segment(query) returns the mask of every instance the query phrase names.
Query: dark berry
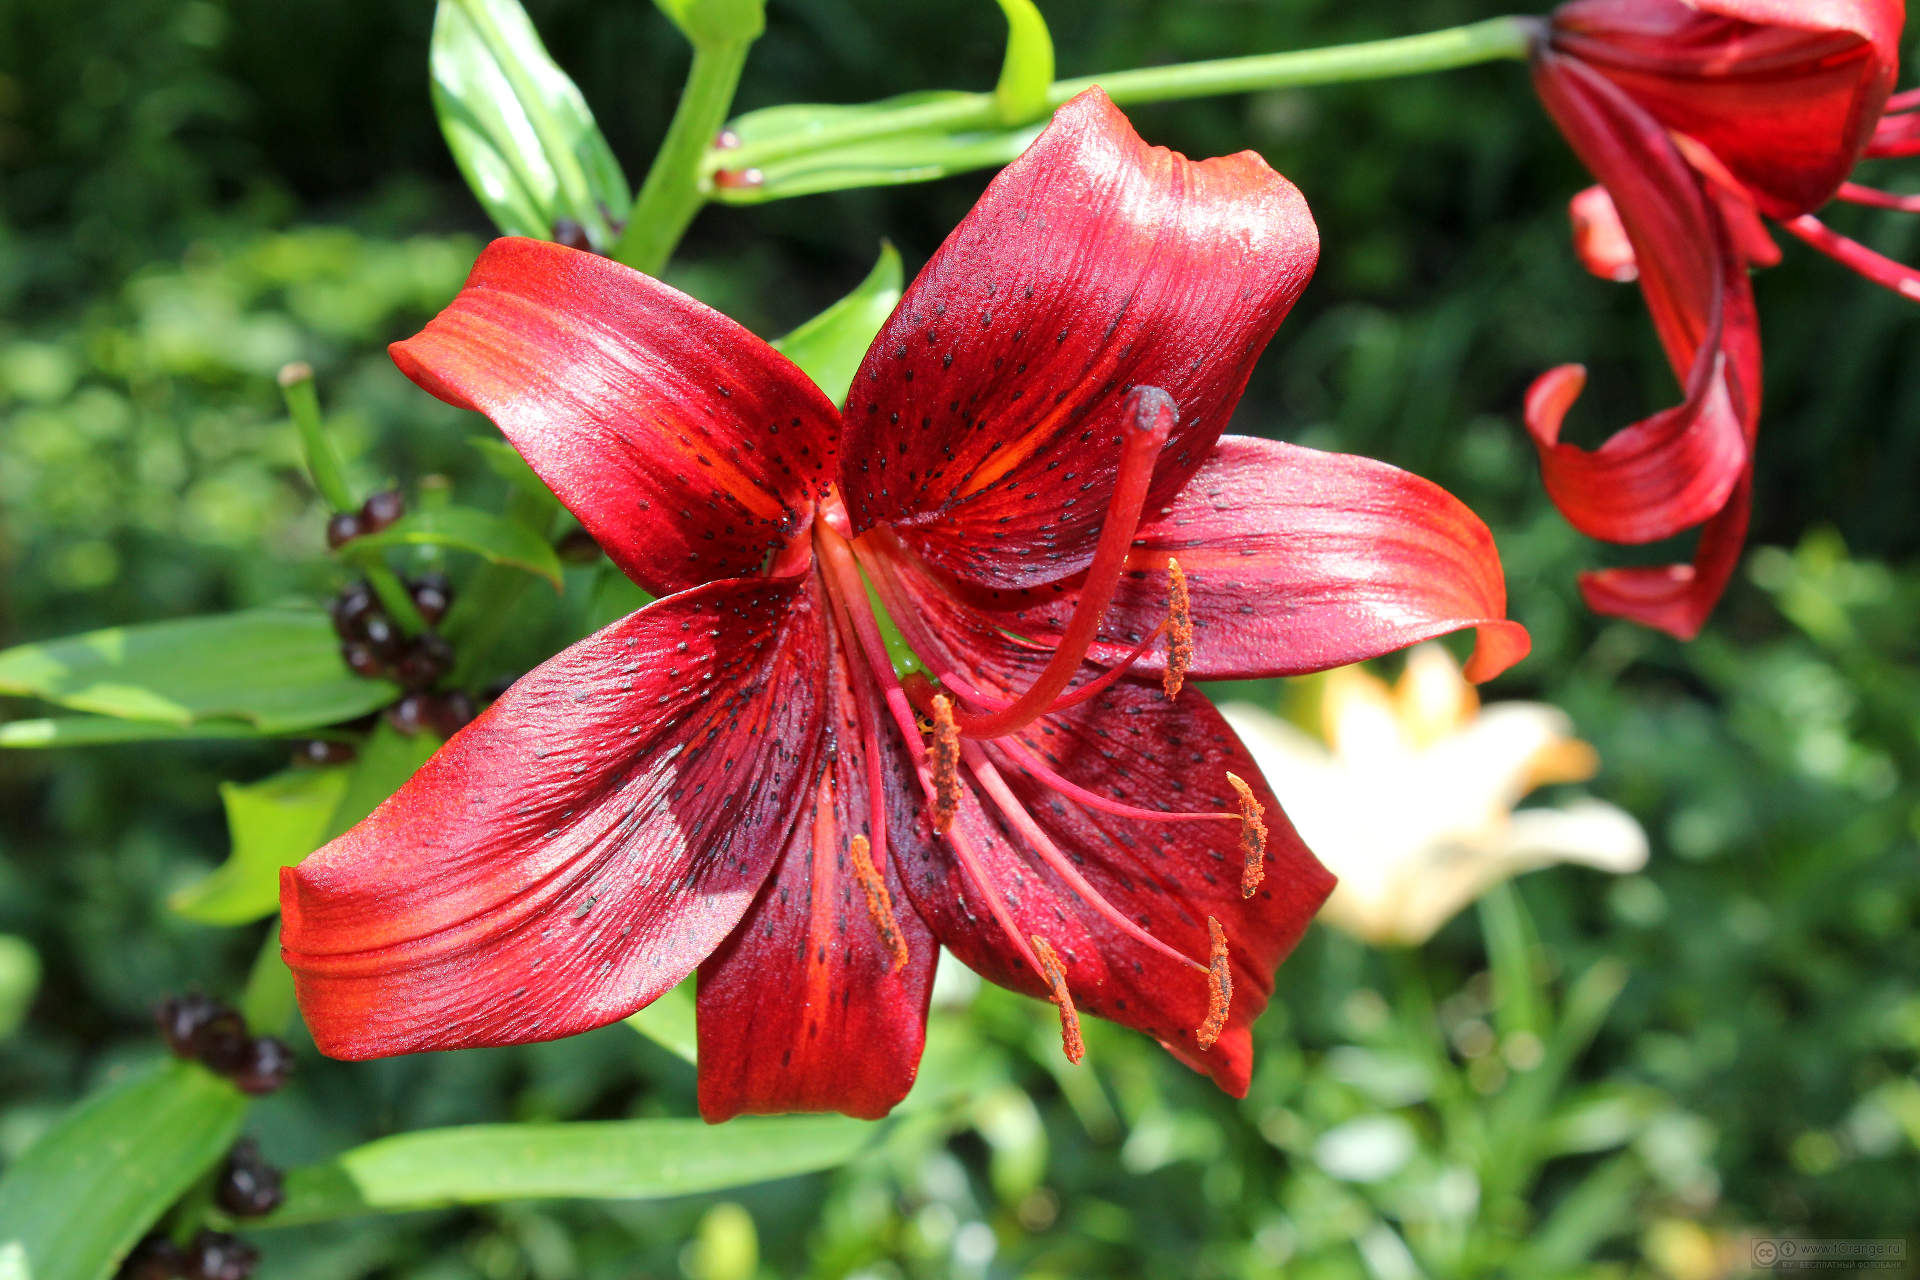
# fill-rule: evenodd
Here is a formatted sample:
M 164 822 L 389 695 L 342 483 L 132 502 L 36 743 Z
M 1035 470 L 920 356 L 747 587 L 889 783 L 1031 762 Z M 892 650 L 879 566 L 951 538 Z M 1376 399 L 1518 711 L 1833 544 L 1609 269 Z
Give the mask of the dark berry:
M 220 1206 L 236 1217 L 250 1217 L 263 1215 L 278 1207 L 284 1199 L 281 1172 L 261 1159 L 257 1144 L 252 1138 L 242 1138 L 230 1151 L 216 1186 L 215 1197 Z
M 451 604 L 453 597 L 452 583 L 446 574 L 434 570 L 409 581 L 409 591 L 416 607 L 429 625 L 434 625 L 441 621 Z
M 167 997 L 155 1009 L 155 1018 L 164 1041 L 173 1056 L 187 1058 L 195 1055 L 195 1039 L 201 1030 L 224 1006 L 199 992 L 190 992 L 184 995 Z
M 337 633 L 345 640 L 364 640 L 364 626 L 366 619 L 378 610 L 378 602 L 369 584 L 362 580 L 348 585 L 330 602 L 329 611 Z
M 387 490 L 373 494 L 365 500 L 358 516 L 367 533 L 377 533 L 393 524 L 405 514 L 405 500 L 398 490 Z
M 356 750 L 351 743 L 325 739 L 308 739 L 297 742 L 293 755 L 295 765 L 316 766 L 340 765 L 352 762 L 356 756 Z
M 329 518 L 326 526 L 325 535 L 329 548 L 338 549 L 369 531 L 359 516 L 349 513 L 337 513 Z
M 384 676 L 386 667 L 384 662 L 365 641 L 350 641 L 343 644 L 340 651 L 343 662 L 358 675 L 368 678 L 379 678 Z
M 569 563 L 582 564 L 595 562 L 602 554 L 602 548 L 585 529 L 574 529 L 562 536 L 557 545 L 557 552 L 561 559 Z
M 230 1235 L 203 1229 L 195 1237 L 188 1251 L 188 1275 L 203 1280 L 249 1280 L 259 1260 L 258 1251 L 251 1246 Z
M 439 635 L 429 632 L 416 638 L 395 662 L 393 672 L 396 679 L 406 688 L 416 690 L 428 688 L 444 677 L 452 665 L 453 653 L 450 645 Z
M 239 1066 L 232 1070 L 222 1070 L 242 1092 L 257 1096 L 272 1093 L 284 1085 L 293 1071 L 294 1063 L 291 1048 L 275 1036 L 252 1037 L 247 1043 Z
M 186 1252 L 164 1234 L 156 1233 L 145 1236 L 137 1243 L 124 1260 L 117 1274 L 120 1280 L 176 1280 L 189 1275 L 189 1260 Z
M 437 734 L 444 738 L 450 737 L 474 718 L 478 712 L 473 699 L 466 691 L 456 690 L 437 698 L 432 709 L 432 727 Z
M 212 1071 L 222 1075 L 231 1076 L 246 1066 L 250 1058 L 251 1039 L 239 1014 L 229 1009 L 207 1024 L 194 1040 L 195 1056 Z
M 387 708 L 385 715 L 389 724 L 400 733 L 411 736 L 430 728 L 433 699 L 430 695 L 415 692 L 408 694 Z
M 555 219 L 553 226 L 553 240 L 561 245 L 578 250 L 591 251 L 592 245 L 585 227 L 574 219 L 562 217 Z
M 386 614 L 376 611 L 368 614 L 364 619 L 362 625 L 365 643 L 382 661 L 391 661 L 398 657 L 404 642 L 404 635 Z

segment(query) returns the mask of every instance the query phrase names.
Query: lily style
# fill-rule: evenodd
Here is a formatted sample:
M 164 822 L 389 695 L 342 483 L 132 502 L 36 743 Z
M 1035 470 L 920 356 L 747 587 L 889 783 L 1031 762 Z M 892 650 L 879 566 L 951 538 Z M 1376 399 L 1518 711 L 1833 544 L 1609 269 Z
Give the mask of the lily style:
M 1483 707 L 1456 661 L 1438 644 L 1422 644 L 1409 653 L 1405 670 L 1393 686 L 1357 666 L 1331 672 L 1321 680 L 1319 738 L 1251 703 L 1225 702 L 1220 711 L 1244 739 L 1302 836 L 1340 880 L 1318 918 L 1374 946 L 1417 946 L 1497 883 L 1526 871 L 1560 863 L 1580 864 L 1618 874 L 1639 870 L 1649 856 L 1646 833 L 1624 810 L 1587 796 L 1553 807 L 1515 808 L 1538 786 L 1586 780 L 1599 763 L 1593 748 L 1573 736 L 1566 713 L 1547 704 L 1511 701 Z
M 403 372 L 438 397 L 488 415 L 620 568 L 657 600 L 532 670 L 446 745 L 389 802 L 283 877 L 284 950 L 307 1022 L 323 1052 L 343 1058 L 552 1039 L 625 1018 L 698 969 L 699 1104 L 706 1118 L 806 1109 L 880 1117 L 907 1093 L 917 1068 L 940 948 L 992 981 L 1056 1004 L 1067 1054 L 1080 1057 L 1082 1013 L 1137 1027 L 1236 1095 L 1249 1084 L 1252 1023 L 1269 999 L 1274 973 L 1331 887 L 1235 734 L 1189 679 L 1266 676 L 1339 666 L 1462 627 L 1478 628 L 1473 675 L 1491 677 L 1525 653 L 1487 528 L 1436 486 L 1380 463 L 1221 434 L 1254 364 L 1314 270 L 1318 234 L 1300 193 L 1252 153 L 1196 162 L 1144 143 L 1101 91 L 1086 90 L 999 176 L 903 295 L 838 408 L 794 365 L 734 322 L 657 281 L 600 257 L 529 239 L 496 240 L 446 311 L 392 352 Z
M 1572 200 L 1575 246 L 1585 266 L 1604 279 L 1638 280 L 1671 367 L 1683 389 L 1683 403 L 1621 430 L 1592 452 L 1561 441 L 1562 420 L 1584 386 L 1585 369 L 1569 364 L 1542 374 L 1527 394 L 1526 417 L 1549 495 L 1573 525 L 1590 536 L 1615 543 L 1649 543 L 1701 528 L 1691 564 L 1610 569 L 1581 576 L 1589 607 L 1688 639 L 1697 633 L 1725 589 L 1746 538 L 1762 382 L 1759 326 L 1747 270 L 1780 261 L 1764 218 L 1906 298 L 1920 299 L 1920 273 L 1833 232 L 1812 213 L 1833 199 L 1920 212 L 1920 200 L 1855 184 L 1849 175 L 1861 159 L 1920 154 L 1920 93 L 1894 96 L 1903 0 L 1572 0 L 1543 23 L 1533 54 L 1534 83 L 1552 118 L 1598 183 Z

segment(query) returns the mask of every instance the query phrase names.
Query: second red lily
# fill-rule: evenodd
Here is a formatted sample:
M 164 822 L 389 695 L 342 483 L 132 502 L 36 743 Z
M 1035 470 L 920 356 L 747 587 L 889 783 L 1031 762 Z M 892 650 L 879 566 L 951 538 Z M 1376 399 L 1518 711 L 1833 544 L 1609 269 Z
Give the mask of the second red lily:
M 1859 159 L 1920 152 L 1920 97 L 1893 97 L 1903 0 L 1572 0 L 1544 24 L 1534 55 L 1535 83 L 1552 117 L 1598 183 L 1572 202 L 1576 246 L 1589 269 L 1606 279 L 1637 279 L 1684 397 L 1681 404 L 1618 432 L 1593 452 L 1560 441 L 1562 421 L 1584 384 L 1584 369 L 1566 365 L 1542 375 L 1528 394 L 1526 415 L 1549 494 L 1572 524 L 1590 536 L 1621 543 L 1654 542 L 1700 526 L 1692 564 L 1606 570 L 1581 577 L 1589 606 L 1688 638 L 1699 631 L 1737 565 L 1750 514 L 1752 457 L 1761 403 L 1761 350 L 1748 269 L 1780 260 L 1763 216 L 1885 286 L 1920 299 L 1920 274 L 1831 231 L 1811 213 L 1834 197 L 1881 206 L 1920 208 L 1920 201 L 1854 185 L 1847 178 Z
M 914 282 L 868 352 L 843 412 L 768 345 L 692 299 L 608 260 L 531 240 L 496 241 L 448 310 L 393 353 L 405 373 L 442 399 L 487 413 L 626 574 L 661 598 L 526 675 L 366 821 L 284 875 L 284 945 L 308 1024 L 325 1053 L 345 1057 L 549 1039 L 623 1018 L 699 968 L 700 1105 L 706 1117 L 810 1108 L 883 1115 L 913 1082 L 940 946 L 996 982 L 1055 1002 L 1069 1055 L 1077 1056 L 1082 1011 L 1141 1028 L 1235 1094 L 1249 1083 L 1252 1020 L 1332 880 L 1300 843 L 1237 737 L 1186 677 L 1260 677 L 1344 664 L 1465 626 L 1480 630 L 1473 672 L 1486 678 L 1525 653 L 1486 528 L 1433 484 L 1371 461 L 1220 434 L 1252 366 L 1312 273 L 1318 236 L 1299 192 L 1250 153 L 1198 163 L 1145 144 L 1097 89 L 1075 99 L 990 189 Z M 923 665 L 897 673 L 884 636 L 889 617 Z

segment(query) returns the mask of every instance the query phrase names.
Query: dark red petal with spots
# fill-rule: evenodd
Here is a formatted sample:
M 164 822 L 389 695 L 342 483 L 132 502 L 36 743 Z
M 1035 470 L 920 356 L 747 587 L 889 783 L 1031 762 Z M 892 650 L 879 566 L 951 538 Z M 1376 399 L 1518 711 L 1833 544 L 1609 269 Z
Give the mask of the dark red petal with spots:
M 1252 1067 L 1251 1025 L 1269 1001 L 1275 972 L 1335 883 L 1303 845 L 1238 738 L 1203 695 L 1190 688 L 1170 703 L 1155 686 L 1123 680 L 1102 695 L 1067 711 L 1047 715 L 1014 737 L 1067 780 L 1098 795 L 1155 811 L 1237 810 L 1228 771 L 1245 779 L 1265 811 L 1268 835 L 1264 877 L 1251 898 L 1241 896 L 1243 858 L 1239 823 L 1203 820 L 1153 822 L 1084 809 L 1003 761 L 998 765 L 1011 791 L 1078 873 L 1122 915 L 1201 966 L 1182 965 L 1123 932 L 1043 860 L 969 775 L 950 835 L 935 838 L 920 813 L 900 851 L 908 893 L 940 942 L 971 967 L 1002 986 L 1044 998 L 1048 989 L 1000 927 L 972 880 L 960 868 L 950 841 L 964 841 L 1000 892 L 1021 933 L 1043 937 L 1064 962 L 1068 989 L 1079 1010 L 1146 1031 L 1230 1093 L 1244 1096 Z M 929 598 L 938 615 L 929 619 L 952 646 L 934 661 L 961 663 L 987 692 L 1005 695 L 1033 680 L 1045 658 L 968 624 L 962 611 Z M 1194 1035 L 1209 1015 L 1209 915 L 1224 925 L 1231 965 L 1232 1000 L 1225 1030 L 1211 1050 L 1199 1050 Z
M 1123 581 L 1092 656 L 1105 663 L 1122 662 L 1167 614 L 1167 558 L 1177 559 L 1187 578 L 1194 637 L 1193 678 L 1230 679 L 1301 674 L 1356 662 L 1469 626 L 1478 629 L 1476 652 L 1467 670 L 1476 681 L 1491 678 L 1524 656 L 1530 644 L 1525 628 L 1505 618 L 1505 586 L 1497 551 L 1485 525 L 1459 501 L 1433 483 L 1378 461 L 1229 435 L 1174 501 L 1139 529 Z M 1023 592 L 968 593 L 1000 626 L 1041 640 L 1060 632 L 1078 596 L 1072 586 L 1052 585 Z M 1144 676 L 1163 669 L 1166 647 L 1157 644 L 1134 668 Z
M 1161 386 L 1172 395 L 1180 415 L 1158 466 L 1149 503 L 1163 504 L 1201 463 L 1227 421 L 1256 359 L 1304 287 L 1317 259 L 1317 232 L 1300 193 L 1252 153 L 1196 162 L 1142 142 L 1104 93 L 1092 88 L 1063 107 L 1031 147 L 999 176 L 910 287 L 866 357 L 849 396 L 841 485 L 856 532 L 889 521 L 932 562 L 958 576 L 996 586 L 1023 586 L 1057 579 L 1087 566 L 1116 480 L 1120 397 L 1133 385 Z
M 854 835 L 873 836 L 866 754 L 846 656 L 836 643 L 829 680 L 828 767 L 768 881 L 740 925 L 698 972 L 699 1098 L 702 1115 L 714 1123 L 739 1114 L 837 1110 L 866 1120 L 884 1116 L 905 1096 L 914 1081 L 923 1045 L 937 949 L 888 856 L 868 865 L 883 881 L 886 893 L 873 896 L 850 849 Z M 880 725 L 890 829 L 907 826 L 918 807 L 919 788 L 897 735 L 878 707 L 869 721 Z
M 838 413 L 811 381 L 787 360 L 733 321 L 655 280 L 602 257 L 531 239 L 501 239 L 487 246 L 457 298 L 418 335 L 389 348 L 402 372 L 443 401 L 487 414 L 627 575 L 655 595 L 760 569 L 768 552 L 797 532 L 834 471 Z
M 625 1017 L 683 978 L 718 945 L 750 905 L 786 840 L 820 769 L 824 641 L 817 603 L 797 580 L 718 582 L 659 601 L 562 652 L 524 677 L 366 820 L 282 875 L 283 947 L 307 1023 L 323 1053 L 346 1058 L 558 1038 Z
M 1865 150 L 1894 81 L 1904 6 L 1899 0 L 1574 0 L 1554 12 L 1551 46 L 1596 68 L 1667 128 L 1685 134 L 1715 154 L 1768 215 L 1783 219 L 1810 211 L 1829 200 Z

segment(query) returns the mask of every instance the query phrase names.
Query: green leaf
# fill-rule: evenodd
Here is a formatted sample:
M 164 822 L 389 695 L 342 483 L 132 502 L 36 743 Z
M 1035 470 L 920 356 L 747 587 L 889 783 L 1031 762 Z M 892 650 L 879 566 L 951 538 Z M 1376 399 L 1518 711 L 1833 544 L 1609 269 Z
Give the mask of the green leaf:
M 10 934 L 0 934 L 0 1041 L 11 1037 L 24 1021 L 40 984 L 42 968 L 38 954 L 30 943 L 24 939 Z
M 585 228 L 595 249 L 608 248 L 614 239 L 607 216 L 623 216 L 632 198 L 625 178 L 578 88 L 550 57 L 518 0 L 440 0 L 436 12 L 429 57 L 434 107 L 452 154 L 474 193 L 503 233 L 550 239 L 559 218 L 570 218 Z
M 737 1119 L 719 1127 L 691 1119 L 480 1125 L 426 1131 L 376 1140 L 320 1165 L 294 1169 L 287 1175 L 285 1204 L 270 1216 L 249 1221 L 248 1229 L 306 1224 L 371 1213 L 398 1213 L 463 1205 L 552 1198 L 643 1199 L 685 1195 L 756 1183 L 836 1166 L 855 1155 L 878 1131 L 870 1125 L 835 1115 Z
M 551 545 L 523 524 L 491 512 L 461 505 L 412 512 L 379 532 L 358 538 L 350 545 L 359 553 L 375 552 L 403 546 L 429 546 L 446 547 L 476 553 L 491 562 L 514 567 L 547 579 L 558 591 L 561 584 L 561 565 Z
M 169 907 L 192 920 L 215 925 L 238 925 L 267 916 L 278 908 L 279 868 L 292 865 L 318 847 L 349 784 L 350 767 L 296 768 L 251 784 L 223 783 L 220 788 L 232 841 L 229 859 L 206 878 L 172 894 Z
M 656 7 L 672 21 L 695 46 L 705 48 L 733 44 L 744 44 L 758 38 L 765 29 L 764 0 L 654 0 Z
M 50 748 L 154 741 L 262 739 L 273 736 L 246 722 L 214 719 L 187 724 L 123 720 L 98 715 L 25 719 L 0 724 L 0 748 Z
M 997 0 L 1010 28 L 1002 69 L 994 93 L 995 103 L 1003 123 L 1018 124 L 1033 121 L 1048 115 L 1048 92 L 1055 75 L 1054 49 L 1044 18 L 1032 0 Z
M 326 614 L 313 608 L 273 607 L 222 615 L 115 628 L 0 651 L 0 693 L 37 697 L 70 708 L 118 718 L 183 726 L 205 721 L 245 720 L 264 733 L 286 732 L 354 719 L 391 703 L 400 693 L 392 683 L 356 677 L 339 657 L 339 640 Z
M 0 1256 L 33 1280 L 106 1280 L 129 1249 L 207 1168 L 224 1155 L 239 1131 L 249 1101 L 243 1093 L 197 1065 L 170 1060 L 125 1078 L 88 1097 L 68 1112 L 8 1169 L 0 1182 Z
M 441 745 L 441 739 L 430 733 L 406 735 L 381 722 L 361 746 L 357 759 L 349 769 L 346 785 L 315 847 L 341 834 L 365 818 L 382 802 L 400 788 Z
M 697 1062 L 697 1016 L 694 980 L 689 979 L 664 993 L 649 1005 L 625 1019 L 626 1024 L 676 1056 L 691 1064 Z
M 965 171 L 1002 166 L 1018 156 L 1043 128 L 1041 122 L 1016 127 L 953 131 L 926 129 L 769 160 L 759 166 L 760 180 L 754 184 L 717 186 L 712 198 L 729 203 L 750 204 L 836 190 L 929 181 Z M 903 110 L 974 95 L 929 90 L 858 105 L 791 104 L 752 112 L 733 120 L 730 127 L 743 144 L 798 137 L 852 125 L 868 117 L 893 115 Z
M 560 502 L 514 448 L 503 439 L 475 436 L 469 441 L 480 454 L 487 468 L 506 481 L 516 494 L 538 503 L 540 509 L 550 514 L 560 509 Z
M 854 290 L 771 345 L 799 366 L 834 403 L 842 405 L 865 352 L 901 297 L 903 274 L 899 255 L 891 244 L 883 242 L 878 260 L 867 276 Z

